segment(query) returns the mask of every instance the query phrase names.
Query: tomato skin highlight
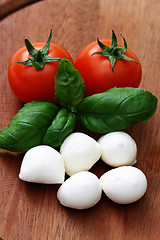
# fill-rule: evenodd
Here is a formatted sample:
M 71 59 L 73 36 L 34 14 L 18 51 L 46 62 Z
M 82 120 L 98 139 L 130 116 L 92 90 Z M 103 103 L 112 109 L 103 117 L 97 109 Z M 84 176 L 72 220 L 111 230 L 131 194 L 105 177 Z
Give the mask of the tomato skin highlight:
M 109 58 L 98 54 L 92 55 L 95 52 L 101 52 L 102 50 L 98 45 L 97 41 L 94 41 L 85 46 L 80 52 L 77 57 L 75 61 L 75 67 L 80 73 L 84 81 L 85 89 L 85 96 L 89 96 L 98 93 L 103 92 L 111 88 L 116 87 L 137 87 L 140 85 L 142 74 L 142 69 L 140 61 L 134 53 L 128 49 L 126 50 L 125 55 L 135 60 L 137 63 L 133 61 L 128 61 L 121 59 L 116 60 L 114 67 L 114 72 L 112 71 L 111 64 Z M 105 45 L 109 47 L 111 44 L 111 40 L 107 39 L 103 39 L 102 42 Z M 119 43 L 118 44 L 119 46 L 123 46 Z
M 25 103 L 30 102 L 34 100 L 42 100 L 51 102 L 55 103 L 55 92 L 54 88 L 55 82 L 55 77 L 59 62 L 60 61 L 51 62 L 44 65 L 43 69 L 39 70 L 35 70 L 34 66 L 27 66 L 16 63 L 11 65 L 11 63 L 18 62 L 23 62 L 30 58 L 30 55 L 27 50 L 25 46 L 16 51 L 13 55 L 10 60 L 8 68 L 8 80 L 11 88 L 16 97 L 20 100 Z M 73 63 L 73 60 L 69 53 L 60 45 L 54 43 L 50 43 L 49 52 L 46 54 L 53 57 L 66 58 Z M 45 44 L 43 41 L 38 43 L 33 43 L 33 45 L 37 50 L 42 48 Z

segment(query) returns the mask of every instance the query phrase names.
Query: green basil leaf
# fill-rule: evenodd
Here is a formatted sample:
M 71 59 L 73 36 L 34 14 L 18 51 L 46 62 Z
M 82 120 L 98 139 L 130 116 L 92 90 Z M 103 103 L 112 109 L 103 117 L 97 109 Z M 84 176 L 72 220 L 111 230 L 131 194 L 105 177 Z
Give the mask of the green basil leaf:
M 55 118 L 52 123 L 52 125 L 48 128 L 46 133 L 43 139 L 43 142 L 44 144 L 52 146 L 54 148 L 60 146 L 68 135 L 70 135 L 73 131 L 75 127 L 76 122 L 76 118 L 75 114 L 68 111 L 67 109 L 63 108 L 62 108 L 57 114 Z
M 157 105 L 157 98 L 149 92 L 143 90 L 139 88 L 132 88 L 126 87 L 128 88 L 113 88 L 103 93 L 96 94 L 86 98 L 80 103 L 77 109 L 78 114 L 78 118 L 81 124 L 91 131 L 98 133 L 104 133 L 121 130 L 125 129 L 136 123 L 148 120 L 155 113 Z
M 51 124 L 55 115 L 56 115 L 58 111 L 58 107 L 55 105 L 49 102 L 41 101 L 34 101 L 24 105 L 24 107 L 15 115 L 13 119 L 7 127 L 0 131 L 0 148 L 1 148 L 14 152 L 24 152 L 33 147 L 42 143 L 42 140 L 45 133 L 47 129 Z
M 55 96 L 57 103 L 64 107 L 69 107 L 76 108 L 77 105 L 82 101 L 84 94 L 84 92 L 85 88 L 83 84 L 83 80 L 81 77 L 80 73 L 76 70 L 72 64 L 68 59 L 64 58 L 59 63 L 55 79 Z

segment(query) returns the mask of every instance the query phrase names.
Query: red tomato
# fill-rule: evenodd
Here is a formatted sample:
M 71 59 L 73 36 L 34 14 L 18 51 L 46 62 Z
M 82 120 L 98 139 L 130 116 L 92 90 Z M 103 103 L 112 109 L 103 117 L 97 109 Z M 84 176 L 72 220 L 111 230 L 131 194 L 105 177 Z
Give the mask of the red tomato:
M 16 63 L 12 65 L 10 63 L 17 62 L 25 62 L 30 56 L 25 46 L 14 53 L 10 60 L 8 70 L 8 79 L 12 90 L 18 99 L 26 103 L 35 100 L 42 100 L 49 101 L 55 103 L 55 92 L 54 88 L 55 82 L 54 80 L 59 62 L 58 61 L 47 63 L 44 66 L 41 70 L 37 70 L 32 66 L 27 66 Z M 50 43 L 49 50 L 47 54 L 49 56 L 63 58 L 67 58 L 73 63 L 72 59 L 68 52 L 62 47 L 59 45 L 54 43 Z M 44 46 L 44 41 L 39 43 L 34 43 L 33 46 L 38 50 Z
M 85 89 L 85 96 L 88 96 L 97 93 L 103 92 L 110 88 L 117 87 L 138 87 L 141 81 L 142 71 L 141 65 L 138 59 L 135 54 L 128 49 L 127 48 L 126 52 L 123 54 L 135 60 L 137 63 L 133 61 L 129 61 L 122 59 L 117 59 L 114 65 L 114 73 L 112 70 L 110 61 L 108 57 L 97 54 L 92 55 L 93 53 L 98 52 L 102 52 L 102 50 L 96 41 L 94 41 L 83 48 L 78 55 L 75 62 L 75 67 L 80 73 L 84 81 Z M 109 47 L 111 44 L 111 40 L 104 39 L 100 42 Z M 122 46 L 122 45 L 118 43 L 118 46 Z

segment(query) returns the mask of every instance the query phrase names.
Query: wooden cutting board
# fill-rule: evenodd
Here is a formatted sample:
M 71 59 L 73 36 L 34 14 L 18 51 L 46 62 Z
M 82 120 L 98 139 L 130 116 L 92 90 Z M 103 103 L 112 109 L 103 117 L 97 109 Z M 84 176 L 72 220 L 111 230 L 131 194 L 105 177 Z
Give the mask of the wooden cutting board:
M 136 203 L 128 205 L 119 205 L 112 202 L 103 195 L 101 201 L 94 207 L 87 210 L 78 211 L 61 206 L 57 200 L 56 195 L 59 185 L 44 185 L 28 183 L 21 181 L 18 177 L 23 154 L 14 153 L 10 153 L 6 151 L 0 150 L 0 239 L 7 240 L 114 240 L 160 240 L 160 192 L 159 188 L 160 184 L 160 111 L 159 104 L 155 115 L 147 122 L 140 123 L 126 130 L 136 141 L 138 148 L 137 162 L 136 167 L 140 168 L 146 175 L 148 180 L 148 188 L 144 197 Z M 22 106 L 22 103 L 16 99 L 9 86 L 7 78 L 7 69 L 9 60 L 12 54 L 18 49 L 24 45 L 24 39 L 29 38 L 31 42 L 40 41 L 46 41 L 51 28 L 53 31 L 53 41 L 63 46 L 71 54 L 74 60 L 82 47 L 97 38 L 111 38 L 111 30 L 113 29 L 116 33 L 120 42 L 122 41 L 120 34 L 121 31 L 128 41 L 128 46 L 139 58 L 142 64 L 143 72 L 143 78 L 140 87 L 145 90 L 150 91 L 160 99 L 160 84 L 159 80 L 160 72 L 160 53 L 159 49 L 160 43 L 160 4 L 159 0 L 118 0 L 80 0 L 44 0 L 30 5 L 3 18 L 0 23 L 0 129 L 3 129 Z M 99 178 L 108 168 L 104 163 L 99 162 L 91 169 Z M 3 4 L 6 0 L 1 0 L 1 13 Z

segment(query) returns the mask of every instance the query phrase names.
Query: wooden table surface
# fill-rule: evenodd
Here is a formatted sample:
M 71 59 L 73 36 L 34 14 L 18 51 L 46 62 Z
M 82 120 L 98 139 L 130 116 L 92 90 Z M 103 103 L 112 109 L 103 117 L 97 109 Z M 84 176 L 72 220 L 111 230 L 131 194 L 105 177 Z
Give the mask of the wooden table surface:
M 44 185 L 28 183 L 21 181 L 18 177 L 23 154 L 11 153 L 1 150 L 0 153 L 0 239 L 7 240 L 114 240 L 160 240 L 160 169 L 160 111 L 159 104 L 155 115 L 147 122 L 140 123 L 126 130 L 136 141 L 138 148 L 137 162 L 136 166 L 142 170 L 146 175 L 148 180 L 148 188 L 144 197 L 136 203 L 128 205 L 119 205 L 112 202 L 103 195 L 101 201 L 94 207 L 87 210 L 80 211 L 67 208 L 60 205 L 56 197 L 57 190 L 60 185 Z M 139 58 L 142 64 L 143 74 L 142 82 L 140 86 L 142 89 L 150 91 L 160 99 L 160 83 L 159 79 L 160 73 L 160 30 L 160 0 L 111 0 L 49 0 L 39 1 L 15 12 L 7 16 L 2 10 L 6 0 L 0 0 L 0 7 L 2 15 L 0 23 L 0 129 L 3 129 L 22 106 L 22 103 L 16 99 L 9 86 L 7 78 L 7 68 L 10 57 L 16 50 L 24 45 L 24 38 L 29 38 L 32 42 L 39 41 L 46 41 L 51 28 L 53 31 L 53 41 L 61 45 L 68 50 L 74 60 L 82 47 L 97 38 L 110 38 L 112 28 L 116 32 L 119 41 L 122 42 L 120 32 L 122 32 L 128 42 L 128 46 Z M 100 161 L 93 167 L 92 171 L 99 176 L 107 170 L 107 166 Z

